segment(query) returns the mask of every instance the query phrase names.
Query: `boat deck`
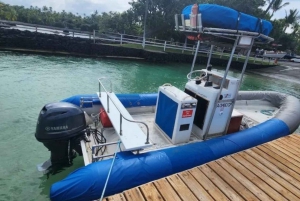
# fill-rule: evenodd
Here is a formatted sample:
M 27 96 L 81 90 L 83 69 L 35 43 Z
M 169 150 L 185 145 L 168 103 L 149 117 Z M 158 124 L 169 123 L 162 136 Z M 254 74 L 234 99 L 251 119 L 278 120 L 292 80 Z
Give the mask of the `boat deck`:
M 262 200 L 300 200 L 300 149 L 298 145 L 300 144 L 300 135 L 293 134 L 253 148 L 228 156 L 222 158 L 180 173 L 175 174 L 162 179 L 157 180 L 106 198 L 103 200 L 110 201 L 121 201 L 137 200 L 141 201 L 160 200 L 168 200 L 172 201 L 181 200 Z
M 155 114 L 155 107 L 143 107 L 139 108 L 133 108 L 127 109 L 133 119 L 138 120 L 144 122 L 148 125 L 150 134 L 149 136 L 152 146 L 144 148 L 140 153 L 155 150 L 161 149 L 169 147 L 174 147 L 171 141 L 163 134 L 159 130 L 154 124 Z M 274 117 L 278 110 L 278 108 L 276 108 L 269 103 L 265 101 L 237 101 L 235 108 L 239 113 L 243 114 L 243 121 L 249 128 L 267 120 Z M 85 165 L 92 163 L 92 146 L 99 144 L 92 135 L 89 138 L 91 142 L 87 142 L 81 141 L 81 145 L 84 158 Z M 111 128 L 106 128 L 102 130 L 103 135 L 106 139 L 106 142 L 115 142 L 120 139 L 115 129 Z M 118 144 L 114 144 L 109 146 L 106 146 L 103 153 L 96 154 L 97 156 L 106 155 L 110 155 L 114 153 Z M 192 132 L 188 143 L 193 143 L 198 141 L 202 141 L 200 137 L 195 135 Z M 139 124 L 140 129 L 144 132 L 146 139 L 146 128 L 143 124 Z M 121 143 L 121 151 L 125 150 L 124 149 Z M 109 158 L 108 156 L 103 159 Z

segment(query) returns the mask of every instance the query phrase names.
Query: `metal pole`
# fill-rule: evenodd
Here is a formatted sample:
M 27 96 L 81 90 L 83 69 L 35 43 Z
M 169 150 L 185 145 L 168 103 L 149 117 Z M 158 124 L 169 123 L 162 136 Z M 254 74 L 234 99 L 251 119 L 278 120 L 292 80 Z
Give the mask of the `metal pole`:
M 145 39 L 146 35 L 146 24 L 148 9 L 148 4 L 149 0 L 146 0 L 145 11 L 144 22 L 144 26 L 143 41 L 143 45 L 142 43 L 143 48 L 145 48 L 145 44 L 146 38 Z
M 183 31 L 185 31 L 186 27 L 184 16 L 185 15 L 181 14 L 181 19 L 182 23 Z
M 231 55 L 228 62 L 226 70 L 223 77 L 219 91 L 216 97 L 216 98 L 212 112 L 212 113 L 209 119 L 208 125 L 203 136 L 203 139 L 206 140 L 207 135 L 209 131 L 213 118 L 219 98 L 221 94 L 224 84 L 226 80 L 227 75 L 229 71 L 230 67 L 236 48 L 239 38 L 239 36 L 238 35 L 235 41 L 234 45 L 232 49 Z
M 209 57 L 207 62 L 207 66 L 211 65 L 210 64 L 211 59 L 213 51 L 214 45 L 211 45 L 211 47 Z
M 73 39 L 74 37 L 74 30 L 73 32 Z
M 165 40 L 164 47 L 164 53 L 166 50 L 166 44 L 167 42 Z
M 175 14 L 175 23 L 176 31 L 180 30 L 179 29 L 178 20 L 178 14 Z
M 254 39 L 253 38 L 249 49 L 250 50 L 248 50 L 246 58 L 244 63 L 243 68 L 241 72 L 240 80 L 239 85 L 236 89 L 234 100 L 232 102 L 233 106 L 234 105 L 238 96 L 238 92 L 240 88 L 243 78 L 249 59 L 251 53 L 251 49 L 252 49 L 254 43 Z M 226 131 L 227 132 L 230 122 L 231 119 L 229 117 L 226 124 L 226 130 L 225 128 L 224 135 Z M 230 112 L 231 112 L 232 115 L 232 112 L 234 108 L 235 107 L 232 107 Z
M 187 44 L 187 37 L 185 37 L 185 42 L 183 46 L 182 53 L 183 53 L 186 48 Z
M 123 34 L 121 34 L 121 38 L 120 45 L 122 45 L 123 38 Z
M 94 45 L 95 43 L 95 30 L 93 30 L 93 35 Z
M 109 95 L 107 93 L 107 113 L 109 113 Z
M 198 39 L 196 51 L 195 52 L 193 61 L 191 69 L 191 73 L 193 71 L 195 64 L 198 53 L 199 48 L 200 44 L 200 42 Z
M 101 85 L 99 81 L 99 97 L 101 97 Z
M 250 49 L 248 50 L 246 60 L 245 60 L 243 68 L 241 74 L 240 80 L 240 84 L 238 84 L 241 85 L 243 78 L 247 65 L 251 52 L 251 50 L 253 46 L 254 42 L 254 39 L 252 39 L 252 41 Z M 238 88 L 239 91 L 240 85 Z
M 122 135 L 122 114 L 120 112 L 120 135 Z

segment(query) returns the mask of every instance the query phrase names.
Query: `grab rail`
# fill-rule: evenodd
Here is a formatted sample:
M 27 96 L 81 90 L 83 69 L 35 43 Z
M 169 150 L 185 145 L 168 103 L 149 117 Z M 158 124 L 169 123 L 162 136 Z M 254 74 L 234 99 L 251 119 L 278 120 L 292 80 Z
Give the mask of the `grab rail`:
M 141 121 L 131 120 L 127 118 L 122 114 L 120 109 L 113 100 L 110 96 L 109 92 L 106 89 L 101 81 L 101 79 L 103 79 L 104 78 L 100 78 L 98 79 L 99 85 L 99 97 L 101 97 L 101 86 L 102 86 L 107 95 L 107 111 L 109 114 L 109 98 L 111 101 L 115 106 L 119 112 L 120 114 L 120 135 L 122 135 L 122 120 L 123 118 L 129 122 L 134 123 L 138 123 L 142 124 L 146 127 L 147 131 L 147 136 L 145 144 L 149 144 L 149 128 L 147 124 Z M 111 87 L 112 89 L 112 84 Z

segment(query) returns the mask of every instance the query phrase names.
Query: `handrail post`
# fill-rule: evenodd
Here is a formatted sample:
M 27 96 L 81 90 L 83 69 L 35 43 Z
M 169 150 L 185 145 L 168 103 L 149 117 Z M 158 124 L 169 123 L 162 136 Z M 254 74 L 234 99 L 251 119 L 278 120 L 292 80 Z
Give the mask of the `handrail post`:
M 178 18 L 178 14 L 175 14 L 175 23 L 176 31 L 180 30 L 179 29 Z
M 101 97 L 101 84 L 99 80 L 99 97 Z
M 144 123 L 145 127 L 146 125 L 147 132 L 147 136 L 145 144 L 149 144 L 149 129 L 147 125 L 147 124 Z
M 93 41 L 95 45 L 95 30 L 93 30 Z
M 166 44 L 167 42 L 165 40 L 164 47 L 164 53 L 166 50 Z
M 122 135 L 122 114 L 120 112 L 120 135 Z
M 107 111 L 109 114 L 109 95 L 107 93 Z
M 181 18 L 183 29 L 184 32 L 186 28 L 186 26 L 184 16 L 185 15 L 181 14 Z
M 210 64 L 211 58 L 213 53 L 214 45 L 211 45 L 211 48 L 209 53 L 209 57 L 207 62 L 207 66 L 211 65 Z
M 123 38 L 123 34 L 121 34 L 120 46 L 121 44 L 122 46 Z

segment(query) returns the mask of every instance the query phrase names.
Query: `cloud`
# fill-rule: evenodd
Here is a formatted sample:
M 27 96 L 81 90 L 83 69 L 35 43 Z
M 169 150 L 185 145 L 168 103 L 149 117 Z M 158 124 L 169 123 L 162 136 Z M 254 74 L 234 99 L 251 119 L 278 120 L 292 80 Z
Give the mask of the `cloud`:
M 61 12 L 63 9 L 67 12 L 78 13 L 82 16 L 84 14 L 89 15 L 97 9 L 98 13 L 113 11 L 117 12 L 121 12 L 126 10 L 130 8 L 129 2 L 133 0 L 42 0 L 44 1 L 38 0 L 0 0 L 5 3 L 12 5 L 22 5 L 26 7 L 35 6 L 41 7 L 45 5 L 48 7 L 52 7 L 53 10 Z M 298 8 L 300 12 L 300 0 L 285 0 L 282 2 L 290 2 L 290 4 L 275 13 L 273 18 L 276 19 L 285 17 L 285 9 L 288 13 L 290 9 Z M 263 9 L 267 9 L 266 5 Z
M 42 8 L 43 6 L 52 7 L 53 10 L 61 12 L 63 9 L 67 12 L 78 13 L 82 15 L 84 14 L 89 15 L 92 13 L 97 9 L 98 13 L 113 11 L 117 12 L 121 12 L 126 10 L 130 8 L 130 5 L 127 3 L 132 1 L 130 0 L 42 0 L 44 1 L 38 0 L 0 0 L 3 2 L 12 5 L 22 5 L 26 7 L 35 6 Z

